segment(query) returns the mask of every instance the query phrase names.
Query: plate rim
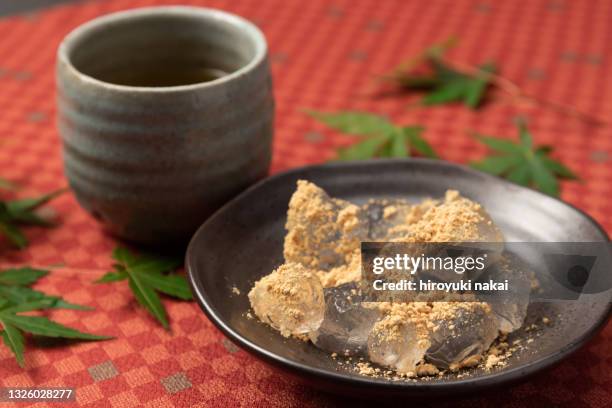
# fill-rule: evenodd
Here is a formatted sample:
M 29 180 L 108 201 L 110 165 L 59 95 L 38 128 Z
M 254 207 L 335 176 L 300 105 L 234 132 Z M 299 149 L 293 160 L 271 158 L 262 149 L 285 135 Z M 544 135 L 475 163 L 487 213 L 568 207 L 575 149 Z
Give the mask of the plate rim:
M 353 376 L 318 368 L 288 359 L 271 352 L 243 337 L 221 318 L 210 302 L 204 288 L 200 287 L 192 261 L 196 252 L 195 243 L 199 237 L 214 220 L 230 210 L 253 191 L 268 183 L 313 169 L 331 169 L 369 166 L 403 164 L 409 161 L 424 164 L 441 166 L 479 176 L 504 185 L 523 189 L 527 188 L 495 176 L 481 172 L 464 165 L 436 159 L 420 158 L 379 159 L 345 162 L 333 162 L 300 166 L 270 175 L 252 185 L 229 201 L 209 217 L 197 230 L 189 242 L 185 258 L 185 265 L 189 283 L 199 305 L 211 322 L 225 335 L 249 353 L 278 367 L 287 369 L 302 376 L 343 383 L 347 385 L 401 391 L 426 391 L 455 392 L 459 389 L 473 390 L 512 383 L 542 371 L 558 363 L 575 352 L 601 331 L 612 316 L 612 301 L 608 303 L 607 309 L 594 324 L 577 339 L 559 349 L 557 353 L 513 368 L 502 370 L 481 376 L 461 379 L 450 382 L 391 381 L 375 377 Z M 609 243 L 610 237 L 600 224 L 591 216 L 577 207 L 558 198 L 533 190 L 537 195 L 554 200 L 584 216 L 605 238 Z

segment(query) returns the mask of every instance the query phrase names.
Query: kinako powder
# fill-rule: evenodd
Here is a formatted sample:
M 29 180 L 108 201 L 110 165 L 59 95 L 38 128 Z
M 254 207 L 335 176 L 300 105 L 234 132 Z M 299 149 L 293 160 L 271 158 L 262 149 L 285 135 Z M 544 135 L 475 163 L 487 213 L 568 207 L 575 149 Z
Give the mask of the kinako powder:
M 308 181 L 300 180 L 289 203 L 286 226 L 288 232 L 284 241 L 284 264 L 271 274 L 259 280 L 249 294 L 256 315 L 286 336 L 292 335 L 306 341 L 308 336 L 292 334 L 292 328 L 300 327 L 307 319 L 302 310 L 294 306 L 312 293 L 303 294 L 304 282 L 316 282 L 324 288 L 334 287 L 349 282 L 358 282 L 361 277 L 361 264 L 360 242 L 368 240 L 368 230 L 364 226 L 365 213 L 362 207 L 342 200 L 331 198 L 320 188 Z M 402 242 L 464 242 L 468 241 L 503 242 L 503 237 L 481 205 L 463 197 L 457 191 L 448 190 L 442 200 L 427 199 L 414 205 L 380 201 L 384 206 L 383 216 L 392 226 L 384 240 Z M 439 329 L 436 323 L 456 316 L 459 309 L 489 308 L 485 302 L 446 301 L 442 302 L 374 303 L 365 306 L 379 309 L 383 316 L 374 326 L 373 330 L 380 330 L 386 336 L 396 336 L 399 332 L 396 328 L 408 321 L 416 326 L 420 342 L 426 342 L 430 333 Z M 485 354 L 472 355 L 455 365 L 450 367 L 450 371 L 482 364 L 488 368 L 503 364 L 509 350 L 502 334 Z M 432 364 L 421 361 L 414 372 L 398 374 L 403 377 L 441 375 L 442 371 Z M 354 366 L 357 371 L 365 375 L 391 375 L 391 371 L 372 367 L 370 363 L 362 359 Z M 322 320 L 324 307 L 323 299 L 318 299 L 314 302 L 313 313 L 320 313 Z M 282 323 L 273 323 L 271 313 Z

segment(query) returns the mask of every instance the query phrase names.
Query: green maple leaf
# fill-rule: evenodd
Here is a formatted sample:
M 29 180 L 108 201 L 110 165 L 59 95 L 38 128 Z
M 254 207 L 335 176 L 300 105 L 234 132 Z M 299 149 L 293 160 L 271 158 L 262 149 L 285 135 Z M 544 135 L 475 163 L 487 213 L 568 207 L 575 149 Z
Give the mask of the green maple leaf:
M 547 194 L 554 196 L 559 196 L 559 185 L 558 178 L 573 179 L 578 179 L 575 173 L 559 161 L 553 159 L 549 156 L 552 151 L 551 146 L 534 146 L 532 136 L 522 120 L 518 123 L 519 137 L 519 142 L 515 143 L 511 141 L 488 136 L 476 135 L 477 139 L 496 153 L 479 161 L 470 163 L 472 167 L 491 174 L 503 177 L 518 184 L 535 188 Z
M 346 148 L 339 149 L 337 159 L 342 161 L 363 160 L 378 157 L 410 157 L 414 150 L 423 156 L 434 158 L 438 157 L 433 149 L 421 135 L 425 128 L 418 126 L 397 126 L 384 117 L 374 114 L 363 112 L 348 111 L 333 113 L 328 113 L 313 111 L 306 111 L 309 115 L 330 127 L 341 132 L 361 137 L 360 141 Z
M 468 75 L 453 70 L 445 65 L 442 60 L 432 59 L 431 64 L 435 66 L 436 75 L 432 78 L 435 82 L 430 89 L 428 94 L 423 98 L 423 104 L 428 105 L 433 105 L 457 102 L 462 102 L 468 107 L 472 109 L 479 107 L 485 95 L 490 79 L 490 74 L 494 73 L 496 68 L 492 63 L 490 63 L 479 66 L 480 74 Z
M 47 275 L 50 271 L 28 267 L 27 266 L 20 268 L 13 268 L 0 271 L 0 285 L 6 285 L 27 286 L 31 285 L 35 283 L 41 278 Z
M 479 66 L 470 74 L 457 71 L 444 61 L 444 52 L 456 44 L 456 40 L 452 38 L 442 43 L 431 46 L 415 57 L 393 69 L 391 73 L 383 76 L 382 78 L 404 90 L 413 91 L 424 91 L 425 95 L 422 100 L 423 105 L 436 105 L 450 103 L 462 102 L 471 109 L 476 109 L 481 105 L 488 89 L 491 84 L 492 75 L 496 70 L 496 66 L 490 62 Z
M 113 266 L 113 271 L 107 273 L 95 282 L 98 283 L 108 283 L 128 280 L 129 286 L 138 302 L 154 317 L 158 320 L 165 329 L 169 329 L 167 314 L 157 292 L 184 300 L 192 300 L 193 296 L 187 282 L 183 276 L 164 273 L 175 269 L 182 264 L 180 260 L 159 257 L 152 255 L 144 255 L 136 256 L 126 249 L 119 247 L 113 251 L 112 257 L 116 262 Z
M 91 334 L 82 332 L 55 322 L 45 317 L 41 316 L 20 315 L 19 313 L 41 310 L 45 309 L 49 307 L 49 301 L 45 300 L 39 300 L 12 306 L 9 303 L 0 308 L 0 324 L 3 328 L 2 337 L 5 344 L 14 354 L 18 363 L 22 368 L 24 365 L 24 332 L 40 336 L 62 338 L 85 340 L 105 340 L 112 337 Z
M 23 225 L 33 225 L 47 227 L 53 225 L 49 221 L 39 216 L 36 212 L 37 209 L 62 193 L 66 190 L 62 189 L 38 197 L 4 201 L 0 200 L 0 234 L 5 236 L 12 244 L 19 248 L 25 248 L 28 244 L 27 239 L 19 227 Z
M 2 338 L 4 343 L 13 353 L 19 365 L 24 366 L 25 339 L 23 333 L 28 333 L 41 336 L 86 340 L 103 340 L 111 337 L 88 334 L 60 324 L 42 316 L 20 315 L 24 312 L 39 311 L 52 308 L 89 309 L 83 306 L 65 302 L 61 297 L 48 295 L 27 287 L 33 284 L 48 273 L 49 271 L 27 267 L 22 268 L 8 269 L 0 272 L 0 325 L 2 329 Z
M 28 267 L 6 269 L 0 272 L 0 299 L 4 299 L 13 304 L 17 304 L 35 301 L 40 301 L 44 300 L 49 302 L 49 308 L 81 310 L 91 310 L 91 308 L 86 306 L 70 303 L 57 296 L 48 295 L 42 292 L 30 288 L 29 286 L 33 284 L 42 277 L 47 275 L 50 271 Z

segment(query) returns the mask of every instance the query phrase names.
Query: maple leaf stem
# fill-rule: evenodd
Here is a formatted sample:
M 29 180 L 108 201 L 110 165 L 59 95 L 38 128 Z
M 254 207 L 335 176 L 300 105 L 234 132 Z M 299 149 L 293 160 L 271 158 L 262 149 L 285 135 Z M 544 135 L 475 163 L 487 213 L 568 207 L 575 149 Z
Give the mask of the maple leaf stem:
M 514 97 L 519 97 L 523 95 L 523 92 L 519 86 L 510 80 L 495 73 L 494 72 L 486 71 L 476 66 L 460 62 L 450 61 L 444 58 L 443 62 L 458 72 L 471 76 L 481 76 L 490 80 L 498 87 Z
M 599 117 L 587 114 L 570 106 L 559 103 L 542 98 L 536 97 L 531 95 L 523 94 L 521 98 L 532 101 L 539 104 L 544 107 L 547 107 L 561 114 L 572 117 L 594 126 L 608 126 L 609 124 L 607 121 Z
M 448 65 L 457 71 L 467 75 L 477 75 L 485 77 L 491 81 L 495 86 L 508 94 L 515 100 L 524 100 L 532 102 L 555 111 L 563 115 L 575 118 L 589 124 L 596 126 L 608 126 L 609 124 L 606 120 L 586 113 L 569 106 L 543 98 L 527 94 L 514 82 L 498 74 L 482 70 L 481 68 L 471 65 L 459 62 L 454 62 L 444 59 L 444 63 Z

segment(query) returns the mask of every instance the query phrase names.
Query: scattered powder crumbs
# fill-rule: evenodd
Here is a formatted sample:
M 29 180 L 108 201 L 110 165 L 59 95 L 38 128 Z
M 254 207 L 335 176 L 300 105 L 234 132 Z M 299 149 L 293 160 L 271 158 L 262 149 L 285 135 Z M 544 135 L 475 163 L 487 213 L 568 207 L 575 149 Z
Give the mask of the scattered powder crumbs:
M 481 355 L 477 354 L 470 356 L 463 360 L 457 364 L 451 364 L 449 368 L 450 368 L 450 371 L 455 372 L 460 370 L 461 369 L 466 368 L 470 368 L 478 366 L 481 361 L 482 357 Z
M 419 376 L 432 376 L 436 375 L 440 372 L 438 368 L 435 365 L 427 363 L 425 363 L 418 366 L 417 365 L 416 374 Z
M 393 380 L 411 379 L 417 376 L 416 372 L 400 373 L 391 370 L 383 369 L 374 366 L 368 362 L 359 362 L 354 365 L 354 370 L 360 374 L 366 376 L 378 378 L 385 378 Z
M 239 289 L 235 286 L 234 285 L 231 289 L 231 290 L 234 295 L 240 295 L 241 293 Z
M 363 375 L 370 376 L 374 376 L 376 373 L 375 369 L 373 368 L 369 362 L 358 362 L 356 366 L 359 373 Z
M 490 353 L 487 357 L 485 365 L 486 369 L 490 370 L 492 368 L 498 365 L 502 360 L 499 356 L 491 354 Z
M 490 347 L 484 360 L 483 361 L 483 368 L 488 371 L 496 367 L 503 367 L 507 365 L 507 360 L 513 353 L 517 351 L 517 347 L 510 347 L 506 340 L 505 336 L 501 336 L 503 337 L 497 339 L 495 343 Z
M 308 342 L 309 340 L 309 338 L 307 334 L 292 334 L 291 336 L 296 339 L 304 342 Z

